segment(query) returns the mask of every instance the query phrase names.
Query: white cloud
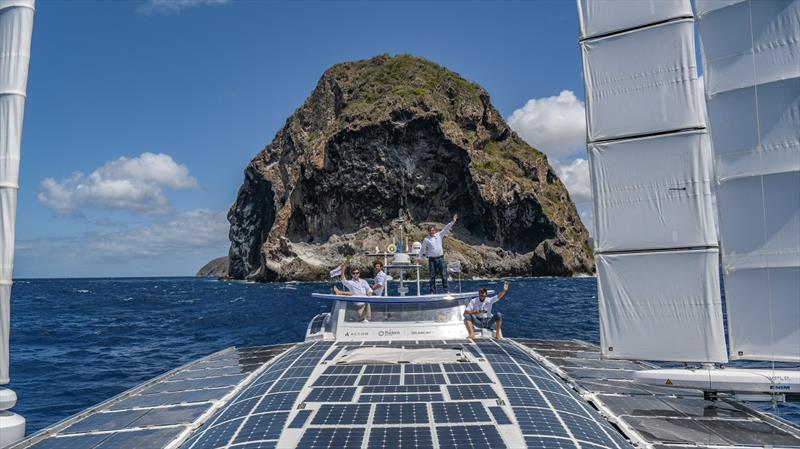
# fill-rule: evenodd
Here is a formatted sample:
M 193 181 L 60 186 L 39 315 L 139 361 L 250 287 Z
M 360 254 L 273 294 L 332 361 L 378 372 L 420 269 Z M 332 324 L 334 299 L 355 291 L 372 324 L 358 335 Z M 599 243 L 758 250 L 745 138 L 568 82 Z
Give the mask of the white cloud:
M 552 159 L 558 160 L 576 153 L 585 147 L 586 131 L 585 110 L 584 103 L 578 99 L 572 91 L 564 90 L 557 96 L 529 100 L 522 108 L 515 110 L 507 120 L 512 129 L 518 133 L 527 143 L 545 153 Z
M 76 171 L 69 177 L 60 181 L 53 178 L 47 178 L 42 181 L 38 199 L 44 205 L 62 215 L 80 215 L 80 209 L 86 207 L 127 210 L 150 213 L 162 213 L 170 210 L 171 206 L 164 193 L 164 189 L 181 189 L 198 187 L 196 179 L 190 175 L 187 167 L 174 161 L 170 155 L 147 152 L 133 158 L 121 157 L 113 160 L 96 169 L 88 175 Z
M 554 163 L 554 168 L 557 174 L 568 190 L 573 201 L 577 203 L 590 202 L 592 198 L 592 194 L 589 170 L 589 164 L 587 160 L 582 158 L 577 158 L 567 164 Z
M 18 241 L 17 252 L 22 259 L 39 260 L 43 258 L 53 258 L 67 262 L 74 260 L 82 263 L 90 261 L 114 261 L 132 259 L 151 259 L 156 260 L 161 257 L 198 254 L 210 251 L 214 254 L 225 254 L 229 245 L 226 211 L 203 209 L 197 209 L 175 214 L 170 218 L 141 227 L 103 232 L 94 232 L 74 237 Z M 206 260 L 200 260 L 201 265 Z
M 175 14 L 189 8 L 201 6 L 214 6 L 229 3 L 230 0 L 148 0 L 140 5 L 137 11 L 142 14 L 151 14 L 155 13 L 164 14 Z

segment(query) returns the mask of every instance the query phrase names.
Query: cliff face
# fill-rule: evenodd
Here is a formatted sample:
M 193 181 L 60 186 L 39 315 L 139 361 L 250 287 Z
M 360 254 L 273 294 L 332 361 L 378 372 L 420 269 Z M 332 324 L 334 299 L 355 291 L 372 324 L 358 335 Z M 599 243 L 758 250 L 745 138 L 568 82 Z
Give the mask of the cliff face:
M 402 215 L 411 240 L 423 239 L 422 222 L 446 223 L 455 212 L 461 218 L 445 245 L 449 260 L 461 260 L 468 275 L 568 275 L 593 271 L 587 233 L 568 194 L 543 155 L 522 141 L 506 124 L 483 88 L 432 62 L 406 55 L 383 56 L 335 65 L 324 73 L 310 97 L 295 111 L 271 143 L 254 158 L 245 170 L 245 180 L 229 213 L 231 249 L 229 274 L 232 278 L 258 280 L 321 279 L 346 256 L 354 256 L 355 263 L 367 263 L 363 250 L 383 248 L 396 237 L 391 221 Z

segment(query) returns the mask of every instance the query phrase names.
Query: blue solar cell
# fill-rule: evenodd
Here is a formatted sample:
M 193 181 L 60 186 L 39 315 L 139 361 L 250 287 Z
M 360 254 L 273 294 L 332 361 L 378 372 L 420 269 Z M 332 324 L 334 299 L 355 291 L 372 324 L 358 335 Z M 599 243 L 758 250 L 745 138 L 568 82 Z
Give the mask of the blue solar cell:
M 239 401 L 260 397 L 262 396 L 273 387 L 274 383 L 270 382 L 265 382 L 258 384 L 249 386 L 240 393 L 234 400 L 238 402 Z
M 294 367 L 287 369 L 283 377 L 283 378 L 296 377 L 301 377 L 306 378 L 310 376 L 314 368 L 312 365 L 308 367 Z
M 382 424 L 424 424 L 429 422 L 427 409 L 427 405 L 423 403 L 393 403 L 389 404 L 377 404 L 375 410 L 373 420 L 373 424 L 377 425 Z
M 324 376 L 324 375 L 318 377 L 312 386 L 322 386 L 326 387 L 339 386 L 350 386 L 355 385 L 356 380 L 358 379 L 358 375 L 332 375 Z
M 453 402 L 432 404 L 433 418 L 436 423 L 466 423 L 490 421 L 489 416 L 481 402 L 472 401 L 474 402 Z
M 496 373 L 523 373 L 523 370 L 517 364 L 513 363 L 497 362 L 499 363 L 491 363 L 492 367 Z
M 448 363 L 443 365 L 445 372 L 449 373 L 462 372 L 481 372 L 483 371 L 477 363 Z
M 361 392 L 366 394 L 371 393 L 416 393 L 435 392 L 437 393 L 441 391 L 441 387 L 438 385 L 392 385 L 388 386 L 364 386 Z
M 513 410 L 522 433 L 526 435 L 550 435 L 565 436 L 567 435 L 564 428 L 552 410 L 547 408 L 529 407 L 514 407 Z
M 295 416 L 287 427 L 290 428 L 303 428 L 308 419 L 313 412 L 310 410 L 300 410 Z
M 297 392 L 289 392 L 285 393 L 266 394 L 259 404 L 254 408 L 253 413 L 260 413 L 285 410 L 290 410 L 294 405 L 299 393 Z
M 143 410 L 129 410 L 116 412 L 98 413 L 93 414 L 73 424 L 62 432 L 67 434 L 74 433 L 82 433 L 94 431 L 102 431 L 117 430 L 127 428 L 134 422 L 150 411 L 145 409 Z
M 433 447 L 433 442 L 430 428 L 424 427 L 397 427 L 385 428 L 377 427 L 371 429 L 369 436 L 368 447 L 373 448 L 388 448 L 407 449 L 428 448 Z
M 572 440 L 564 438 L 541 436 L 529 436 L 525 435 L 525 440 L 527 447 L 533 448 L 550 449 L 576 449 L 578 448 Z
M 203 431 L 201 435 L 196 440 L 189 440 L 181 446 L 181 449 L 214 449 L 228 444 L 239 427 L 243 423 L 244 418 L 237 419 L 214 425 Z
M 502 425 L 512 424 L 511 420 L 505 412 L 502 407 L 497 406 L 493 406 L 488 408 L 492 415 L 497 423 L 497 424 Z
M 257 441 L 259 442 L 254 442 L 242 444 L 237 445 L 232 448 L 236 449 L 273 449 L 277 448 L 277 441 Z
M 586 411 L 581 401 L 579 404 L 578 400 L 571 396 L 549 392 L 542 392 L 550 402 L 553 408 L 560 411 L 565 411 L 581 415 L 585 415 Z
M 396 402 L 426 402 L 443 401 L 443 395 L 438 393 L 418 393 L 414 394 L 362 394 L 359 398 L 358 402 L 373 402 L 371 403 L 380 402 L 385 402 L 389 403 Z
M 352 400 L 355 394 L 356 388 L 354 387 L 331 387 L 329 388 L 313 388 L 305 400 L 307 402 L 348 402 Z
M 311 423 L 313 425 L 332 425 L 355 424 L 367 424 L 372 405 L 368 404 L 323 404 L 316 413 Z
M 466 384 L 464 385 L 448 385 L 447 388 L 451 399 L 456 400 L 460 400 L 491 399 L 495 399 L 499 397 L 490 384 Z
M 159 448 L 164 447 L 178 436 L 185 429 L 181 427 L 174 427 L 163 429 L 151 429 L 121 432 L 114 433 L 111 437 L 102 441 L 99 445 L 95 446 L 96 449 L 125 449 L 148 448 Z
M 470 426 L 448 426 L 444 427 L 440 426 L 436 427 L 436 431 L 440 449 L 462 449 L 466 448 L 475 449 L 495 449 L 507 447 L 499 433 L 493 425 L 474 425 Z
M 365 369 L 364 374 L 399 374 L 401 371 L 401 366 L 396 364 L 388 365 L 367 365 Z
M 468 384 L 487 383 L 491 383 L 491 381 L 485 373 L 481 372 L 468 372 L 464 373 L 448 373 L 447 376 L 450 384 Z
M 297 447 L 307 449 L 360 449 L 364 438 L 365 428 L 309 428 L 304 433 Z
M 239 431 L 232 443 L 232 444 L 262 440 L 277 440 L 280 436 L 284 425 L 288 417 L 288 412 L 280 412 L 278 413 L 273 413 L 257 414 L 249 416 Z
M 223 408 L 221 413 L 217 414 L 212 423 L 223 422 L 233 419 L 246 416 L 254 409 L 261 397 L 255 397 L 249 399 L 235 402 Z
M 333 360 L 338 354 L 342 349 L 341 347 L 335 347 L 325 359 L 327 361 Z
M 597 444 L 602 446 L 609 445 L 610 442 L 608 437 L 599 424 L 593 420 L 573 415 L 569 413 L 561 413 L 560 416 L 575 438 L 584 441 Z
M 364 365 L 334 365 L 326 368 L 323 374 L 325 375 L 338 374 L 338 375 L 345 374 L 360 374 L 360 373 Z
M 168 393 L 145 395 L 135 395 L 121 401 L 111 406 L 109 410 L 120 410 L 129 409 L 135 407 L 153 407 L 161 405 L 170 405 L 205 402 L 222 398 L 232 390 L 232 387 L 221 388 L 202 390 L 197 390 L 174 393 Z
M 104 440 L 110 437 L 112 434 L 95 434 L 93 435 L 85 435 L 65 437 L 51 437 L 43 440 L 29 447 L 29 449 L 91 449 Z
M 405 374 L 404 379 L 404 385 L 437 385 L 446 383 L 444 376 L 442 374 L 434 373 L 429 374 Z
M 359 386 L 376 385 L 400 385 L 400 375 L 398 374 L 396 375 L 362 375 L 359 380 Z
M 438 364 L 406 364 L 403 369 L 405 373 L 410 374 L 438 373 L 442 372 L 442 367 Z
M 301 391 L 303 387 L 308 380 L 304 378 L 288 378 L 286 379 L 282 379 L 276 382 L 270 392 L 280 392 Z
M 527 375 L 523 374 L 497 374 L 499 382 L 505 387 L 516 387 L 527 388 L 534 387 L 533 382 L 529 379 Z
M 530 388 L 504 388 L 506 394 L 512 406 L 526 406 L 543 407 L 547 408 L 548 406 L 541 394 L 536 389 Z
M 565 389 L 563 384 L 554 380 L 546 379 L 538 377 L 533 377 L 533 380 L 539 389 L 546 391 L 554 392 L 564 394 L 571 394 L 571 392 Z

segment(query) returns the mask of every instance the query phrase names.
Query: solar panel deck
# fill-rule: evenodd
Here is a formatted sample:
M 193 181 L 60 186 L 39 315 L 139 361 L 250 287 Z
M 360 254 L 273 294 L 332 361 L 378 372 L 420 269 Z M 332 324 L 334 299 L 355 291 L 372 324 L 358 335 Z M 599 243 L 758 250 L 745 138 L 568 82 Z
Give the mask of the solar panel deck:
M 631 383 L 624 372 L 641 367 L 633 362 L 614 362 L 604 365 L 593 346 L 578 342 L 490 340 L 476 341 L 335 342 L 318 340 L 294 345 L 227 350 L 189 364 L 52 427 L 18 444 L 14 449 L 146 449 L 387 448 L 481 448 L 526 447 L 564 449 L 627 449 L 633 447 L 629 439 L 661 445 L 660 449 L 695 438 L 692 444 L 748 446 L 759 443 L 762 436 L 775 447 L 800 447 L 797 429 L 757 413 L 738 403 L 722 401 L 715 405 L 713 413 L 696 393 L 672 397 Z M 340 363 L 350 352 L 369 347 L 410 350 L 424 348 L 456 349 L 461 361 L 406 363 Z M 594 406 L 607 413 L 604 417 Z

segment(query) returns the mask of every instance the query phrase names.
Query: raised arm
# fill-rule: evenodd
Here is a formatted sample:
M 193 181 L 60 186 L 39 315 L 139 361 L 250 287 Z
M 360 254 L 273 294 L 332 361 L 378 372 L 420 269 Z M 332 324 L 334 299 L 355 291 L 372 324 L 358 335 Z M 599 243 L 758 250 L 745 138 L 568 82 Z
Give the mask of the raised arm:
M 503 286 L 503 290 L 496 296 L 498 297 L 497 301 L 499 301 L 504 298 L 504 297 L 509 289 L 509 282 L 507 281 L 505 281 Z
M 449 234 L 451 230 L 451 229 L 456 222 L 458 218 L 459 217 L 456 213 L 453 217 L 452 221 L 445 225 L 443 229 L 440 231 L 440 235 L 443 237 Z

